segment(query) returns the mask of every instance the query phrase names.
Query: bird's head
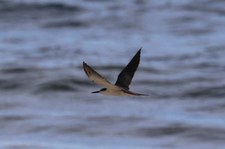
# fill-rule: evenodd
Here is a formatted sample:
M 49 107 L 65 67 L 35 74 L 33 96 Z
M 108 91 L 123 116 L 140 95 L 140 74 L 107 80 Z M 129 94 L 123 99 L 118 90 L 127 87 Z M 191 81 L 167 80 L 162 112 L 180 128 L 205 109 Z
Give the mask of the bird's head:
M 98 91 L 91 92 L 94 93 L 99 93 L 103 92 L 107 90 L 106 88 L 103 88 Z

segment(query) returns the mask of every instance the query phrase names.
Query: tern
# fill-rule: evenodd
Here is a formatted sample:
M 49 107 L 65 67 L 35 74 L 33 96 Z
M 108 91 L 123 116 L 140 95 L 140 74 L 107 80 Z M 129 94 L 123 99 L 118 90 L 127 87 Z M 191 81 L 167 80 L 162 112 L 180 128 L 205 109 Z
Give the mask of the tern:
M 83 63 L 83 68 L 85 72 L 89 79 L 95 83 L 104 87 L 106 88 L 103 88 L 98 91 L 91 92 L 94 93 L 100 93 L 104 95 L 117 96 L 146 96 L 148 95 L 133 92 L 129 90 L 129 86 L 136 71 L 140 61 L 141 47 L 138 51 L 130 61 L 127 65 L 120 73 L 117 78 L 117 80 L 115 84 L 110 83 L 109 81 L 102 76 L 96 71 L 94 69 L 84 62 Z

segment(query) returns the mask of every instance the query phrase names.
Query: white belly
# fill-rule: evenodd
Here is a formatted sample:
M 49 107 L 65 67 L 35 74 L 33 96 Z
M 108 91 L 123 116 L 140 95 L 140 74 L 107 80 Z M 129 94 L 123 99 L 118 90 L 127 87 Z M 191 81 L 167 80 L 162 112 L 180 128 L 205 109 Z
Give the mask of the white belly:
M 123 92 L 122 89 L 118 88 L 119 89 L 107 89 L 106 91 L 102 92 L 100 93 L 104 95 L 115 96 L 129 96 L 130 94 Z

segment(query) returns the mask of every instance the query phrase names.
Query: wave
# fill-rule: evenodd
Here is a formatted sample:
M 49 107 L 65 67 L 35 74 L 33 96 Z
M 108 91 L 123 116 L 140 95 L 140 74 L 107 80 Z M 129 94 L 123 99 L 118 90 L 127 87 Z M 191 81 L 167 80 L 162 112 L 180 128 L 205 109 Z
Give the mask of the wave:
M 40 85 L 37 85 L 35 92 L 41 93 L 48 92 L 62 91 L 63 92 L 74 92 L 79 91 L 79 86 L 86 86 L 90 85 L 90 82 L 87 80 L 83 80 L 71 78 L 67 78 L 65 79 L 60 79 L 51 81 L 47 81 L 39 84 Z
M 7 21 L 9 20 L 13 22 L 15 21 L 24 23 L 24 21 L 30 20 L 32 21 L 40 19 L 47 21 L 54 19 L 62 18 L 76 14 L 83 11 L 84 9 L 80 6 L 63 4 L 63 3 L 17 3 L 13 3 L 7 2 L 9 3 L 4 3 L 0 5 L 0 20 Z M 39 22 L 38 22 L 36 23 L 41 23 Z
M 68 21 L 61 21 L 49 22 L 43 25 L 44 28 L 55 28 L 70 27 L 76 27 L 74 28 L 81 27 L 87 27 L 90 25 L 86 22 L 82 21 L 70 20 L 66 20 Z
M 206 97 L 210 98 L 214 97 L 219 98 L 224 98 L 225 96 L 225 84 L 217 86 L 215 86 L 203 87 L 191 88 L 193 89 L 188 90 L 180 96 L 186 97 L 197 98 L 201 97 L 208 98 Z
M 222 141 L 225 139 L 225 135 L 224 134 L 225 130 L 220 128 L 201 127 L 195 126 L 191 126 L 179 124 L 174 124 L 172 125 L 159 127 L 139 128 L 129 132 L 127 132 L 128 134 L 140 137 L 155 137 L 162 137 L 174 135 L 175 136 L 179 135 L 185 138 L 192 139 L 200 141 L 212 141 L 216 140 L 218 141 Z
M 60 11 L 67 11 L 72 12 L 77 11 L 81 11 L 84 9 L 79 6 L 63 4 L 64 3 L 24 3 L 20 2 L 20 3 L 5 2 L 1 4 L 3 6 L 0 6 L 0 11 L 1 13 L 8 12 L 12 13 L 15 12 L 27 12 L 36 10 L 39 11 L 46 11 L 44 10 L 51 11 L 55 10 Z

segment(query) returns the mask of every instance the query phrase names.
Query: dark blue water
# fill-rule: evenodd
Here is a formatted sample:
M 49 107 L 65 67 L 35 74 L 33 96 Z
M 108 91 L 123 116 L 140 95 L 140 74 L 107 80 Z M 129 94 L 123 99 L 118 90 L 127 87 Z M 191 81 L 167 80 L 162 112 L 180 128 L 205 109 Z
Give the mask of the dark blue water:
M 0 148 L 9 149 L 72 149 L 76 148 L 83 149 L 122 149 L 126 148 L 135 149 L 197 149 L 202 148 L 209 149 L 214 148 L 221 149 L 225 148 L 225 57 L 225 7 L 225 1 L 219 0 L 185 0 L 181 1 L 175 0 L 122 0 L 75 0 L 56 1 L 46 0 L 35 1 L 31 0 L 6 0 L 0 2 Z M 85 61 L 112 82 L 115 82 L 118 74 L 140 47 L 143 47 L 141 61 L 130 88 L 134 91 L 149 94 L 149 97 L 111 97 L 91 94 L 92 91 L 102 88 L 90 82 L 84 73 L 82 67 L 82 62 Z

